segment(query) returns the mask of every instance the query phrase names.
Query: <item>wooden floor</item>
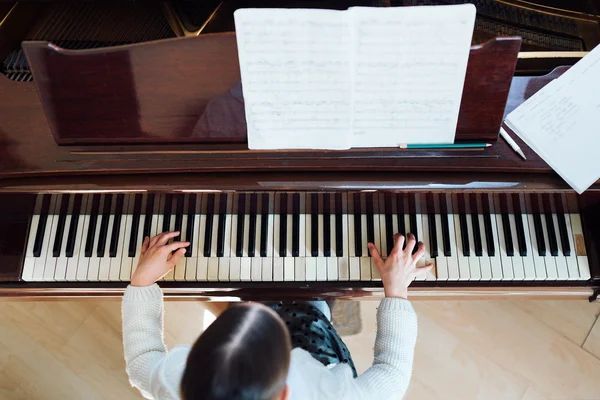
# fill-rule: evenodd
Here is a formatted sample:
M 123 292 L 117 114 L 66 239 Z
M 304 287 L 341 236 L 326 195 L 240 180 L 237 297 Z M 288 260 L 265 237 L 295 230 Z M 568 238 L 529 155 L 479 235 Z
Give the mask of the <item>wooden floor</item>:
M 600 399 L 600 325 L 597 321 L 600 305 L 577 301 L 506 301 L 414 301 L 419 318 L 419 333 L 412 381 L 407 398 L 412 400 L 443 399 L 529 400 L 540 399 Z M 70 302 L 0 302 L 0 399 L 52 400 L 79 399 L 131 399 L 142 398 L 129 385 L 125 374 L 121 340 L 120 303 L 116 301 L 76 301 Z M 168 346 L 193 342 L 210 317 L 200 302 L 170 302 L 166 304 L 165 336 Z M 364 371 L 372 361 L 372 351 L 375 332 L 375 312 L 378 302 L 361 302 L 363 330 L 357 335 L 344 338 L 351 350 L 359 371 Z

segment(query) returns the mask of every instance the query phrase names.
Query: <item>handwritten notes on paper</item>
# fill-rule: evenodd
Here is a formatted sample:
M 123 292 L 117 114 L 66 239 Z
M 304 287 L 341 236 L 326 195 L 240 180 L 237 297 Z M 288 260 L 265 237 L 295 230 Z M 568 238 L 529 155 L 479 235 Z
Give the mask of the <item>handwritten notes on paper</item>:
M 552 81 L 508 115 L 505 121 L 506 125 L 510 128 L 570 185 L 580 194 L 600 178 L 600 165 L 597 159 L 597 152 L 600 147 L 600 137 L 599 133 L 600 119 L 600 47 L 593 50 L 556 80 Z
M 248 130 L 249 149 L 288 149 L 292 148 L 345 149 L 352 147 L 372 147 L 395 146 L 405 143 L 451 143 L 454 139 L 476 9 L 472 4 L 458 6 L 378 8 L 355 7 L 345 11 L 293 9 L 240 9 L 235 12 L 236 31 Z

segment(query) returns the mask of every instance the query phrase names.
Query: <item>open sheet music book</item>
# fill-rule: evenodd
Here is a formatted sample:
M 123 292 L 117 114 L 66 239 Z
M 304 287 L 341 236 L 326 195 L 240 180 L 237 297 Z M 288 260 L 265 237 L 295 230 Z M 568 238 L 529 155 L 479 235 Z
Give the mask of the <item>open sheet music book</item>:
M 553 80 L 508 115 L 505 121 L 506 125 L 512 130 L 570 185 L 574 189 L 580 194 L 600 178 L 600 163 L 597 158 L 600 147 L 600 45 L 557 79 Z
M 451 6 L 430 6 L 387 8 L 354 7 L 344 11 L 304 9 L 240 9 L 235 12 L 235 22 L 250 149 L 347 149 L 351 147 L 393 147 L 407 143 L 453 143 L 456 129 L 476 11 L 472 4 Z

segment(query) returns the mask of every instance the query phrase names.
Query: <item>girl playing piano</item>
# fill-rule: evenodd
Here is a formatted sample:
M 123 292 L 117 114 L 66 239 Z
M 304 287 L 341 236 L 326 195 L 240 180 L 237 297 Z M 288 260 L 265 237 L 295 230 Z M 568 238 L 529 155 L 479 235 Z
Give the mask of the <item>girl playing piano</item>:
M 408 287 L 417 275 L 429 271 L 433 266 L 417 267 L 417 261 L 426 253 L 422 242 L 416 243 L 415 236 L 409 233 L 406 248 L 402 249 L 405 239 L 402 235 L 395 235 L 395 247 L 386 260 L 381 258 L 377 249 L 371 242 L 368 246 L 380 272 L 385 294 L 377 313 L 378 326 L 373 366 L 357 377 L 349 351 L 330 323 L 331 312 L 325 302 L 266 306 L 259 303 L 248 303 L 230 307 L 199 337 L 193 346 L 177 346 L 168 352 L 163 341 L 163 302 L 161 289 L 155 282 L 168 273 L 185 253 L 186 242 L 167 242 L 179 235 L 177 231 L 144 239 L 139 264 L 125 293 L 122 305 L 124 347 L 126 367 L 130 382 L 148 399 L 221 400 L 399 399 L 406 392 L 411 375 L 417 325 L 416 315 L 407 297 Z M 415 245 L 419 250 L 412 254 Z

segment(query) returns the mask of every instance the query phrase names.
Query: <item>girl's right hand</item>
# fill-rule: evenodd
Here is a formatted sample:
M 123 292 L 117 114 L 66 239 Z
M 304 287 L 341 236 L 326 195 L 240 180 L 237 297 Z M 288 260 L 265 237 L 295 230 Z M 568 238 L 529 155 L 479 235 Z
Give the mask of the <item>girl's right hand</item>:
M 433 268 L 433 263 L 422 267 L 417 267 L 417 263 L 425 253 L 425 248 L 423 242 L 416 243 L 416 239 L 414 235 L 410 233 L 407 236 L 406 249 L 402 249 L 406 238 L 400 234 L 394 235 L 395 246 L 385 261 L 382 259 L 376 246 L 372 243 L 368 243 L 368 248 L 372 257 L 375 262 L 381 277 L 385 293 L 385 297 L 408 298 L 408 288 L 417 275 L 423 274 L 429 271 Z M 416 244 L 419 248 L 413 256 L 412 252 Z

